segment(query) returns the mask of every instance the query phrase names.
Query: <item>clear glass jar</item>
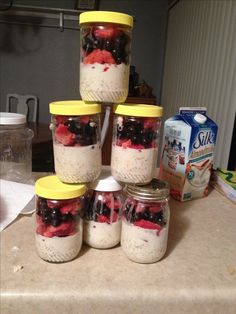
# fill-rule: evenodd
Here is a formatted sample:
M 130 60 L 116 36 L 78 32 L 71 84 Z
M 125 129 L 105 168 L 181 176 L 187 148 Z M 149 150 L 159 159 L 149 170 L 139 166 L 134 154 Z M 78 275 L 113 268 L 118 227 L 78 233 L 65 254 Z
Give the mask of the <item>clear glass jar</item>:
M 133 17 L 126 14 L 116 12 L 96 11 L 85 12 L 80 15 L 80 36 L 81 40 L 80 63 L 80 93 L 83 101 L 108 102 L 115 103 L 124 102 L 128 95 L 129 83 L 131 37 L 131 33 L 133 25 Z
M 50 112 L 52 115 L 51 122 L 51 126 L 53 138 L 53 146 L 55 171 L 60 180 L 66 183 L 86 183 L 95 180 L 99 175 L 101 171 L 101 125 L 100 118 L 101 106 L 98 104 L 86 104 L 82 101 L 61 101 L 50 103 Z
M 0 174 L 2 179 L 13 181 L 17 182 L 26 183 L 31 179 L 32 169 L 32 139 L 34 134 L 32 130 L 27 127 L 26 122 L 26 116 L 21 114 L 2 112 L 0 114 Z
M 98 180 L 90 184 L 88 193 L 85 199 L 84 226 L 84 242 L 92 247 L 100 249 L 105 249 L 113 247 L 120 242 L 121 224 L 121 217 L 123 201 L 122 187 L 111 175 L 109 171 L 104 170 Z
M 42 259 L 52 262 L 65 262 L 74 259 L 78 254 L 81 248 L 83 227 L 82 220 L 80 216 L 83 206 L 83 196 L 86 190 L 86 185 L 70 185 L 62 183 L 56 176 L 48 176 L 38 179 L 35 184 L 36 200 L 36 232 L 35 236 L 37 252 Z
M 129 259 L 135 262 L 142 263 L 153 263 L 159 261 L 165 254 L 167 247 L 169 220 L 170 215 L 168 202 L 169 192 L 169 186 L 165 181 L 161 181 L 157 179 L 153 179 L 147 186 L 134 186 L 128 185 L 126 188 L 127 197 L 123 207 L 123 213 L 121 239 L 121 246 L 124 252 Z
M 114 111 L 113 134 L 111 161 L 111 172 L 113 177 L 118 181 L 131 184 L 138 184 L 143 185 L 149 183 L 155 175 L 155 170 L 157 166 L 157 161 L 159 137 L 160 126 L 162 113 L 162 107 L 150 105 L 137 104 L 137 105 L 130 104 L 116 105 Z

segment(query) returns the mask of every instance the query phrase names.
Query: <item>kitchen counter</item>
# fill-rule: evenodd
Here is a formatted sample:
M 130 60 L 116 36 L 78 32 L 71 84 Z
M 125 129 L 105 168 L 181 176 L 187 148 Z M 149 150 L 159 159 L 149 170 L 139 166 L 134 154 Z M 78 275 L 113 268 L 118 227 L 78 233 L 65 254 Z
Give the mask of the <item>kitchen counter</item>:
M 170 314 L 195 313 L 236 314 L 236 207 L 214 189 L 207 198 L 181 203 L 170 199 L 171 215 L 168 248 L 166 255 L 162 260 L 154 264 L 147 265 L 139 264 L 129 261 L 123 253 L 120 246 L 107 250 L 97 250 L 84 246 L 78 258 L 70 262 L 59 264 L 48 263 L 40 259 L 37 255 L 34 243 L 34 216 L 21 216 L 1 233 L 1 314 L 16 313 L 32 314 L 45 313 L 56 314 L 91 313 L 146 313 L 166 313 Z

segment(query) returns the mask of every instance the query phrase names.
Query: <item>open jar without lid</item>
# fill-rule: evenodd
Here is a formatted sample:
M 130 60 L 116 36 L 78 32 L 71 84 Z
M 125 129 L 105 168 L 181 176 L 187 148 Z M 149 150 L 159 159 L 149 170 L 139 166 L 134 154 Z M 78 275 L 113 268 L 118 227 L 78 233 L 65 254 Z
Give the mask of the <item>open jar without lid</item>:
M 109 171 L 103 170 L 99 178 L 94 182 L 89 185 L 89 192 L 85 200 L 84 227 L 84 242 L 92 247 L 102 249 L 113 247 L 120 242 L 121 222 L 121 214 L 123 202 L 122 186 L 112 177 Z
M 31 179 L 32 169 L 32 139 L 34 134 L 32 130 L 27 127 L 25 115 L 15 113 L 1 112 L 0 115 L 0 174 L 2 179 L 18 182 L 24 183 L 28 183 Z
M 71 260 L 77 256 L 81 248 L 83 227 L 82 221 L 80 216 L 83 209 L 83 197 L 87 187 L 84 185 L 75 184 L 71 185 L 63 183 L 55 176 L 48 176 L 37 180 L 35 185 L 36 201 L 36 232 L 35 236 L 37 252 L 42 259 L 52 262 L 65 262 Z
M 157 179 L 153 179 L 150 183 L 145 186 L 127 186 L 125 190 L 127 196 L 123 208 L 123 213 L 121 239 L 121 245 L 123 250 L 127 257 L 133 261 L 140 263 L 153 263 L 159 261 L 165 254 L 167 246 L 169 222 L 169 206 L 168 201 L 169 191 L 169 187 L 167 183 Z

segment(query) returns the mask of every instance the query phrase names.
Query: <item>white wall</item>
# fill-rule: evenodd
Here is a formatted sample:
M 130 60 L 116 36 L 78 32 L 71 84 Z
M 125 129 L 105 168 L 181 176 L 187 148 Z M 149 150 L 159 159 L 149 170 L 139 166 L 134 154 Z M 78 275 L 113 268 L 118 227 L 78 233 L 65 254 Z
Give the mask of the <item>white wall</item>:
M 220 1 L 208 0 L 201 1 L 189 0 L 180 0 L 170 11 L 169 18 L 166 50 L 163 83 L 162 96 L 161 101 L 164 107 L 165 119 L 177 113 L 180 106 L 206 106 L 208 110 L 208 115 L 217 123 L 219 128 L 216 149 L 215 166 L 220 166 L 227 169 L 236 108 L 236 0 L 224 0 Z

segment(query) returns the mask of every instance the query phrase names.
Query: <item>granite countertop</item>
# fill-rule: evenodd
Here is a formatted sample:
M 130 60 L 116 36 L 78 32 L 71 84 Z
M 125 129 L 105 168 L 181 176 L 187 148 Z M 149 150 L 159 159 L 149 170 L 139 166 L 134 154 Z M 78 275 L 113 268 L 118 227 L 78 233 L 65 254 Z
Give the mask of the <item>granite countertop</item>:
M 35 249 L 34 236 L 34 215 L 20 217 L 13 223 L 1 232 L 1 313 L 35 314 L 42 313 L 58 314 L 89 313 L 146 313 L 166 313 L 170 314 L 195 313 L 236 314 L 236 207 L 214 189 L 207 198 L 181 203 L 171 200 L 171 215 L 168 248 L 166 255 L 161 261 L 149 265 L 139 264 L 129 261 L 123 253 L 120 246 L 107 250 L 97 250 L 84 246 L 78 258 L 70 262 L 62 264 L 54 264 L 45 262 L 38 257 Z

